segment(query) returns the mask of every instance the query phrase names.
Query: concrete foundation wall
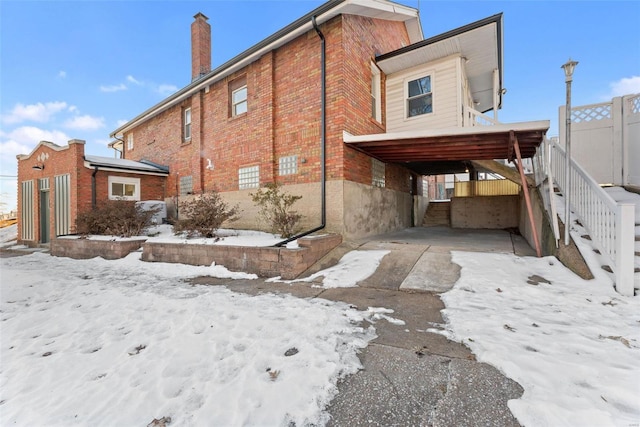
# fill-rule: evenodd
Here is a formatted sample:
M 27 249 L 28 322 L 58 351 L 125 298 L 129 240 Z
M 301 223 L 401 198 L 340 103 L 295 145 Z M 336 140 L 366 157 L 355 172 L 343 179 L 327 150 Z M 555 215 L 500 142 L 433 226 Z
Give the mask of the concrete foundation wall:
M 389 232 L 412 226 L 412 205 L 413 195 L 406 193 L 364 185 L 348 181 L 344 181 L 344 237 L 348 240 Z
M 456 228 L 487 229 L 499 229 L 514 228 L 519 226 L 520 216 L 520 197 L 516 195 L 509 196 L 473 197 L 455 197 L 451 198 L 451 227 Z
M 548 220 L 541 197 L 537 189 L 529 189 L 534 221 L 536 225 L 536 230 L 541 247 L 542 256 L 555 255 L 557 250 L 555 244 L 555 239 L 552 228 Z M 519 230 L 521 234 L 527 241 L 532 248 L 535 248 L 535 242 L 533 237 L 533 233 L 528 215 L 524 193 L 520 193 L 520 207 Z
M 355 239 L 396 230 L 412 226 L 412 208 L 414 223 L 420 223 L 428 205 L 428 198 L 388 189 L 375 187 L 344 180 L 335 180 L 326 182 L 326 232 L 340 234 L 346 239 Z M 299 224 L 299 232 L 315 228 L 321 224 L 321 188 L 319 183 L 284 185 L 281 190 L 288 194 L 303 196 L 294 205 L 294 210 L 304 216 Z M 231 206 L 238 205 L 240 212 L 238 221 L 223 224 L 223 228 L 271 231 L 265 223 L 261 221 L 258 207 L 253 204 L 250 194 L 256 191 L 255 189 L 220 193 L 221 197 Z M 166 199 L 169 213 L 175 210 L 175 198 Z M 180 203 L 197 196 L 184 196 L 179 198 Z

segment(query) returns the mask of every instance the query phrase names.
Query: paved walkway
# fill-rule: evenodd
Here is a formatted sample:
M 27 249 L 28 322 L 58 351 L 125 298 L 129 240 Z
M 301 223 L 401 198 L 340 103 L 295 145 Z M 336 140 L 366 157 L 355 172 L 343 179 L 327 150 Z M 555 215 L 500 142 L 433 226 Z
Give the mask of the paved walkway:
M 451 250 L 514 253 L 520 255 L 536 255 L 520 236 L 497 230 L 456 230 L 444 227 L 413 228 L 360 241 L 343 243 L 305 273 L 309 275 L 334 264 L 349 250 L 389 250 L 375 273 L 353 288 L 321 289 L 304 282 L 291 285 L 256 281 L 237 281 L 202 277 L 194 283 L 226 285 L 231 290 L 248 293 L 283 292 L 302 297 L 314 297 L 346 302 L 364 311 L 369 307 L 384 307 L 395 311 L 389 316 L 405 321 L 404 326 L 381 320 L 374 324 L 378 337 L 359 355 L 365 369 L 339 383 L 339 392 L 329 409 L 333 426 L 519 426 L 507 406 L 507 401 L 521 396 L 524 390 L 490 365 L 477 362 L 467 347 L 449 340 L 440 334 L 425 332 L 430 328 L 441 328 L 444 323 L 440 311 L 445 307 L 437 294 L 451 288 L 459 277 L 460 267 L 451 262 Z

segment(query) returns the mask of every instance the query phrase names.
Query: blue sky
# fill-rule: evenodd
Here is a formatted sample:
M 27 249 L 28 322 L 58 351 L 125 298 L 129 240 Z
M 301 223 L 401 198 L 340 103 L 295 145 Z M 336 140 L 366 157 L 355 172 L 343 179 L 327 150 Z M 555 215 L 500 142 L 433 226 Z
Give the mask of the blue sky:
M 196 12 L 205 13 L 212 27 L 212 67 L 220 65 L 323 3 L 315 0 L 283 1 L 58 1 L 0 0 L 0 198 L 2 212 L 16 207 L 16 154 L 29 154 L 41 139 L 64 145 L 72 138 L 87 140 L 86 153 L 95 155 L 114 156 L 107 146 L 110 131 L 190 83 L 190 25 Z M 419 8 L 425 39 L 500 12 L 504 12 L 504 85 L 507 89 L 499 119 L 503 122 L 551 120 L 550 136 L 557 135 L 558 107 L 565 103 L 565 82 L 561 66 L 570 57 L 580 62 L 574 74 L 573 105 L 599 103 L 621 95 L 640 92 L 640 1 L 428 1 L 406 0 L 398 3 Z

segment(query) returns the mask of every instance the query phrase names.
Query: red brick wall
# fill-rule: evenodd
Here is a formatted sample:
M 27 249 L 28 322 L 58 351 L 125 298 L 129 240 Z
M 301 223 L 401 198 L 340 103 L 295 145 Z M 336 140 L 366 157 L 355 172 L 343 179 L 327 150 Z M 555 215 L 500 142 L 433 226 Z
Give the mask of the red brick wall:
M 22 206 L 22 199 L 21 182 L 29 180 L 34 180 L 33 206 L 34 210 L 34 241 L 24 242 L 32 245 L 42 241 L 40 226 L 40 200 L 41 194 L 38 187 L 38 179 L 49 178 L 50 241 L 55 237 L 55 211 L 54 204 L 56 192 L 55 183 L 55 176 L 70 174 L 70 232 L 74 233 L 77 214 L 92 209 L 92 175 L 95 170 L 84 167 L 84 141 L 78 140 L 71 140 L 68 146 L 61 147 L 54 145 L 40 144 L 31 155 L 22 157 L 18 162 L 18 240 L 23 241 L 21 222 Z M 141 200 L 163 200 L 166 196 L 165 182 L 166 178 L 162 176 L 142 175 L 127 173 L 111 172 L 99 170 L 96 175 L 96 197 L 97 201 L 108 199 L 108 175 L 141 178 Z M 48 154 L 48 158 L 44 162 L 44 170 L 36 170 L 31 167 L 40 162 L 36 159 L 43 154 Z
M 125 148 L 125 157 L 134 160 L 147 159 L 170 166 L 171 174 L 167 182 L 167 196 L 176 195 L 178 177 L 192 175 L 195 193 L 216 189 L 221 192 L 238 190 L 238 167 L 259 165 L 261 185 L 275 180 L 288 184 L 299 184 L 320 181 L 320 132 L 321 116 L 320 65 L 321 43 L 316 31 L 311 30 L 232 75 L 209 86 L 181 104 L 173 107 L 133 129 L 135 147 L 130 151 Z M 391 51 L 410 43 L 403 23 L 379 20 L 344 14 L 320 26 L 326 39 L 327 87 L 327 180 L 345 179 L 371 185 L 371 158 L 343 145 L 343 129 L 355 134 L 381 133 L 385 131 L 384 125 L 372 120 L 370 101 L 371 62 L 375 55 Z M 229 83 L 237 78 L 246 78 L 248 90 L 248 112 L 236 118 L 229 115 Z M 409 172 L 400 166 L 387 165 L 387 188 L 408 192 Z M 290 155 L 298 155 L 298 174 L 278 177 L 278 158 Z M 186 143 L 182 140 L 182 110 L 187 106 L 192 107 L 192 139 Z M 213 170 L 206 169 L 207 159 L 212 160 Z
M 165 188 L 166 180 L 165 176 L 144 175 L 129 173 L 122 173 L 109 171 L 99 170 L 96 175 L 96 201 L 109 199 L 108 177 L 112 176 L 132 178 L 140 178 L 140 200 L 164 200 L 166 192 Z M 91 208 L 91 194 L 89 190 L 89 201 L 88 208 Z M 90 170 L 89 179 L 92 173 Z
M 34 152 L 18 161 L 18 240 L 23 241 L 21 221 L 22 216 L 22 199 L 21 182 L 33 179 L 33 197 L 34 239 L 31 244 L 42 241 L 40 229 L 40 199 L 41 195 L 38 186 L 38 179 L 49 178 L 49 201 L 50 217 L 49 226 L 51 233 L 50 238 L 55 237 L 55 218 L 54 205 L 56 188 L 55 187 L 55 176 L 70 174 L 70 213 L 72 228 L 79 209 L 81 205 L 79 201 L 84 195 L 86 188 L 84 177 L 79 174 L 83 171 L 84 141 L 72 140 L 68 146 L 60 147 L 54 144 L 41 144 L 37 146 Z M 44 170 L 38 170 L 31 168 L 38 163 L 44 163 Z M 40 162 L 36 159 L 44 153 L 49 156 L 44 162 Z

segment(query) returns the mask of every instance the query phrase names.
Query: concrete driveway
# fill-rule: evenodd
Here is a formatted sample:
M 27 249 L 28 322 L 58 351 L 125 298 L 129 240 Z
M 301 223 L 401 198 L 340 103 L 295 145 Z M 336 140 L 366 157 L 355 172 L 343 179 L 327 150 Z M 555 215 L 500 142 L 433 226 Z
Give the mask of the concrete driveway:
M 508 400 L 518 398 L 524 393 L 519 384 L 505 377 L 492 366 L 477 362 L 468 348 L 437 333 L 427 332 L 429 328 L 442 328 L 444 323 L 440 311 L 445 307 L 437 294 L 451 288 L 459 278 L 460 267 L 451 262 L 451 250 L 514 253 L 522 256 L 536 254 L 521 237 L 502 230 L 459 230 L 446 227 L 418 227 L 340 245 L 306 272 L 306 276 L 333 265 L 346 253 L 352 250 L 389 250 L 374 274 L 358 283 L 358 287 L 325 289 L 312 287 L 313 283 L 285 284 L 205 278 L 195 279 L 195 283 L 224 285 L 233 290 L 246 293 L 283 292 L 302 297 L 316 297 L 349 303 L 364 311 L 369 307 L 384 307 L 395 311 L 389 316 L 404 321 L 403 325 L 381 320 L 374 325 L 378 336 L 359 356 L 365 369 L 339 383 L 339 392 L 329 409 L 333 426 L 519 426 L 506 405 Z

